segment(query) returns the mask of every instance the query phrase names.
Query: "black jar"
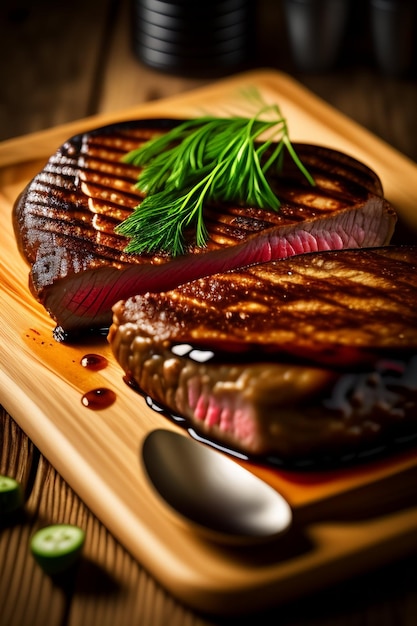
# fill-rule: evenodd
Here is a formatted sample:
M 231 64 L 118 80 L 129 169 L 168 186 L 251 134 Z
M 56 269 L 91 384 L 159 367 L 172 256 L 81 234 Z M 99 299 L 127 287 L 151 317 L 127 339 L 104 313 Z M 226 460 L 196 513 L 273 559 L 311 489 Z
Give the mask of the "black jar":
M 134 51 L 140 60 L 146 65 L 166 72 L 197 77 L 222 75 L 245 68 L 250 64 L 255 50 L 255 0 L 132 0 L 133 13 L 132 18 Z

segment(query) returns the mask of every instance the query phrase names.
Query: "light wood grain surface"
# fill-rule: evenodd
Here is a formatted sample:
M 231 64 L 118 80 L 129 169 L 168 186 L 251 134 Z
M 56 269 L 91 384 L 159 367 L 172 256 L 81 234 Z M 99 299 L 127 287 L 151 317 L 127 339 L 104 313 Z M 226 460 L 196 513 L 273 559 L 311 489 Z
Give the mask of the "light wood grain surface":
M 210 617 L 191 610 L 165 591 L 94 516 L 39 452 L 4 409 L 1 415 L 0 442 L 0 472 L 15 476 L 25 484 L 27 499 L 24 512 L 0 528 L 0 625 L 70 624 L 171 625 L 204 626 L 233 622 L 232 618 Z M 186 92 L 211 82 L 204 78 L 191 79 L 156 72 L 140 64 L 132 53 L 129 35 L 129 3 L 108 0 L 83 2 L 78 0 L 58 8 L 56 2 L 41 0 L 37 3 L 5 1 L 0 6 L 2 92 L 0 100 L 0 138 L 13 148 L 13 138 L 71 122 L 91 115 L 116 113 L 129 107 Z M 294 69 L 288 50 L 279 3 L 271 1 L 259 2 L 259 50 L 254 67 L 268 66 L 289 71 L 309 89 L 383 139 L 411 159 L 417 160 L 416 124 L 417 85 L 413 77 L 393 78 L 382 75 L 375 65 L 364 26 L 356 29 L 352 55 L 345 54 L 335 69 L 325 74 L 302 74 Z M 414 554 L 404 558 L 398 559 L 379 569 L 305 597 L 301 602 L 292 602 L 256 616 L 257 623 L 293 625 L 310 624 L 340 626 L 368 623 L 411 626 L 417 619 L 417 579 Z M 29 538 L 37 527 L 53 521 L 67 521 L 81 525 L 89 531 L 85 557 L 78 568 L 58 580 L 52 580 L 41 573 L 29 556 L 27 549 Z

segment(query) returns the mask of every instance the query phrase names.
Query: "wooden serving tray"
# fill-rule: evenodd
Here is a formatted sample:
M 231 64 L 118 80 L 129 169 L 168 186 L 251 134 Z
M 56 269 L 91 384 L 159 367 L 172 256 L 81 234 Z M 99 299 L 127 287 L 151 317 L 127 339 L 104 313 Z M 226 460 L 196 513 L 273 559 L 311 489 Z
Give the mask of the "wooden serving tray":
M 266 545 L 235 547 L 212 543 L 199 537 L 187 523 L 174 515 L 156 496 L 147 481 L 140 460 L 141 445 L 147 433 L 160 426 L 177 430 L 177 426 L 147 407 L 143 399 L 123 382 L 122 371 L 112 358 L 105 338 L 89 345 L 71 346 L 56 343 L 51 336 L 54 324 L 30 294 L 27 286 L 28 268 L 17 250 L 11 219 L 12 206 L 19 193 L 61 143 L 78 132 L 120 120 L 149 117 L 187 117 L 209 112 L 222 114 L 242 112 L 242 90 L 255 86 L 267 101 L 278 103 L 288 120 L 292 140 L 312 142 L 342 150 L 364 161 L 380 175 L 388 198 L 397 209 L 407 230 L 417 232 L 417 165 L 307 91 L 288 76 L 274 71 L 255 71 L 233 77 L 197 91 L 114 114 L 97 116 L 0 144 L 0 211 L 2 224 L 0 266 L 0 401 L 76 492 L 126 548 L 175 596 L 197 609 L 221 614 L 242 612 L 281 602 L 378 565 L 417 547 L 417 502 L 410 497 L 417 482 L 417 460 L 414 451 L 404 451 L 384 461 L 375 461 L 353 468 L 330 473 L 280 472 L 245 464 L 286 496 L 294 508 L 295 527 L 284 537 Z M 106 409 L 92 410 L 81 403 L 83 394 L 101 386 L 116 392 L 116 401 Z M 106 357 L 108 365 L 96 373 L 81 366 L 81 358 L 90 352 Z

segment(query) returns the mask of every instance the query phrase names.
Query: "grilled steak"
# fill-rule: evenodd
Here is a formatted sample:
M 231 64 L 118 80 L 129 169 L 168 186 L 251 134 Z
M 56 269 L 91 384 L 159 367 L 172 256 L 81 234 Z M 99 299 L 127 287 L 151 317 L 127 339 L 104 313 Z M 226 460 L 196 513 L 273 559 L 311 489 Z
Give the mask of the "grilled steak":
M 165 132 L 177 123 L 171 120 L 147 120 L 114 124 L 73 137 L 58 149 L 17 200 L 14 211 L 15 232 L 20 249 L 31 267 L 29 282 L 32 293 L 44 306 L 59 327 L 69 334 L 110 325 L 111 307 L 118 300 L 149 291 L 168 290 L 188 281 L 218 272 L 310 251 L 385 245 L 390 242 L 396 218 L 394 211 L 383 198 L 381 184 L 376 174 L 360 162 L 333 150 L 311 145 L 294 144 L 299 156 L 316 181 L 314 188 L 307 182 L 289 159 L 283 175 L 271 182 L 283 205 L 278 212 L 231 205 L 207 206 L 204 210 L 210 238 L 205 249 L 196 248 L 192 233 L 188 235 L 186 255 L 173 259 L 166 254 L 133 255 L 125 253 L 126 240 L 114 233 L 114 227 L 127 217 L 142 198 L 134 187 L 139 170 L 121 161 L 123 155 L 158 133 Z
M 365 445 L 378 445 L 406 432 L 417 432 L 417 246 L 389 246 L 381 248 L 310 253 L 199 279 L 164 293 L 147 293 L 116 304 L 109 339 L 114 354 L 123 369 L 145 394 L 173 414 L 183 416 L 201 434 L 251 455 L 276 455 L 288 462 L 321 455 L 350 453 Z

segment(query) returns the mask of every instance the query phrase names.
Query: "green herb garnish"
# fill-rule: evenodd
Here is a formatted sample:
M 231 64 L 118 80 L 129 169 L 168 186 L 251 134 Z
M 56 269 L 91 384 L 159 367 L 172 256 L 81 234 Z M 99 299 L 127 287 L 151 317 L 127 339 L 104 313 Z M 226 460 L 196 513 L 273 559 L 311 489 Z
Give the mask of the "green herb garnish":
M 185 253 L 184 232 L 191 227 L 195 229 L 195 239 L 197 246 L 204 247 L 209 237 L 204 222 L 203 207 L 210 202 L 237 202 L 244 205 L 279 210 L 280 203 L 267 180 L 267 172 L 272 169 L 278 174 L 282 169 L 285 148 L 304 176 L 314 185 L 312 178 L 300 160 L 289 139 L 287 124 L 277 105 L 264 105 L 255 116 L 250 118 L 237 116 L 228 118 L 207 116 L 183 122 L 162 136 L 154 138 L 125 156 L 123 160 L 142 168 L 136 187 L 146 196 L 129 217 L 116 228 L 117 233 L 131 238 L 125 251 L 136 254 L 165 251 L 174 256 Z

